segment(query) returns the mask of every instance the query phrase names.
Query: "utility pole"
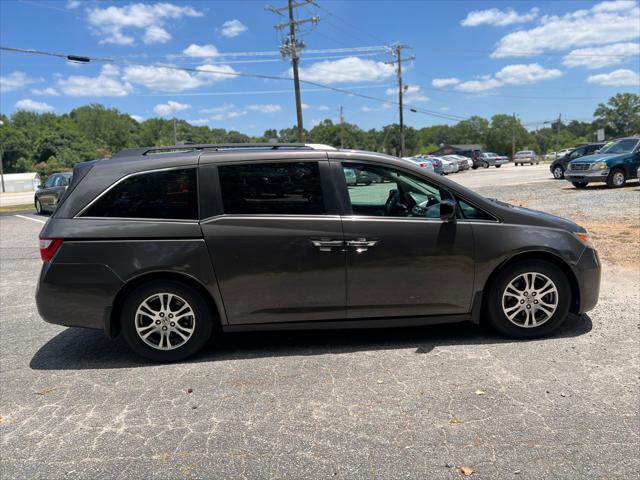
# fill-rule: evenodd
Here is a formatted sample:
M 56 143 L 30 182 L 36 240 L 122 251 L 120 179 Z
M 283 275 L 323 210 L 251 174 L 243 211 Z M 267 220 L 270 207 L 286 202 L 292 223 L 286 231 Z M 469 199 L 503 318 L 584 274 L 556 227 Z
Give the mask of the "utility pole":
M 512 124 L 512 161 L 515 157 L 515 139 L 516 121 L 516 115 L 517 114 L 513 113 Z
M 558 121 L 557 125 L 556 138 L 556 151 L 558 150 L 559 146 L 559 139 L 561 120 L 561 113 L 559 113 Z
M 402 73 L 402 62 L 414 60 L 415 58 L 414 54 L 407 58 L 402 58 L 402 50 L 409 47 L 406 45 L 401 43 L 397 43 L 392 46 L 392 53 L 396 58 L 396 60 L 391 62 L 385 62 L 388 64 L 395 66 L 398 80 L 398 93 L 399 115 L 400 141 L 400 156 L 402 157 L 406 156 L 405 135 L 403 111 L 403 97 L 404 89 Z
M 174 118 L 173 121 L 173 125 L 174 141 L 174 145 L 177 145 L 177 129 L 176 118 Z
M 284 15 L 285 10 L 288 14 L 288 22 L 274 25 L 278 31 L 282 31 L 288 27 L 288 34 L 283 37 L 280 50 L 283 57 L 291 57 L 295 93 L 298 139 L 300 143 L 304 143 L 304 137 L 302 107 L 299 77 L 299 62 L 301 50 L 305 48 L 304 42 L 298 39 L 296 35 L 299 31 L 300 26 L 307 23 L 316 24 L 319 20 L 319 16 L 313 16 L 305 19 L 295 20 L 294 9 L 300 7 L 310 4 L 315 6 L 314 0 L 288 0 L 287 6 L 277 8 L 271 7 L 267 7 L 268 10 L 279 15 Z
M 341 149 L 344 148 L 344 121 L 343 110 L 343 106 L 340 106 L 339 110 L 340 116 L 340 141 Z
M 0 175 L 1 189 L 2 193 L 5 193 L 4 171 L 3 166 L 3 147 L 4 146 L 0 145 Z M 4 121 L 0 120 L 0 126 L 4 126 Z

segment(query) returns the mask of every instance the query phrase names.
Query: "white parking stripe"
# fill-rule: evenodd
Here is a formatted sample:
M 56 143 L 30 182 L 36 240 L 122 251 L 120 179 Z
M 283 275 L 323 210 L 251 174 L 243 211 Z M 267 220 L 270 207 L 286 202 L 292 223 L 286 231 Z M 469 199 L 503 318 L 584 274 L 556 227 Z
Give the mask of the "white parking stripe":
M 16 214 L 15 217 L 17 217 L 29 220 L 40 223 L 42 223 L 43 224 L 47 222 L 43 220 L 30 217 Z

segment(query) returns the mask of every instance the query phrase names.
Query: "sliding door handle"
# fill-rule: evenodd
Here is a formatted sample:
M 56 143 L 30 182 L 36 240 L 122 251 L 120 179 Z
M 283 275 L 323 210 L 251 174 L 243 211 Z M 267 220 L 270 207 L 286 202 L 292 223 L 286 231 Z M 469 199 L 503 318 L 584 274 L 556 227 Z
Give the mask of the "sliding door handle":
M 344 240 L 322 239 L 312 239 L 311 241 L 314 246 L 319 248 L 320 251 L 324 252 L 328 252 L 332 251 L 332 248 L 337 247 L 344 247 Z
M 357 253 L 361 253 L 367 251 L 371 247 L 376 246 L 379 242 L 376 240 L 368 240 L 365 238 L 361 238 L 353 240 L 348 240 L 345 242 L 348 247 L 355 247 Z

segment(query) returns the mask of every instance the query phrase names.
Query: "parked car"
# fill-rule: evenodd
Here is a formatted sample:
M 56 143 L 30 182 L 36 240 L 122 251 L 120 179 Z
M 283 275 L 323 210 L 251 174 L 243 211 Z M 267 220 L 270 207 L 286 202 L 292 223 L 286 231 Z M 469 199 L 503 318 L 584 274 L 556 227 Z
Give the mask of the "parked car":
M 624 186 L 627 180 L 631 178 L 637 178 L 637 170 L 640 165 L 640 135 L 616 140 L 605 145 L 595 154 L 585 156 L 569 162 L 568 168 L 565 172 L 565 179 L 569 181 L 577 188 L 584 188 L 590 183 L 606 183 L 609 188 L 616 188 Z
M 34 196 L 34 204 L 37 214 L 42 214 L 46 212 L 53 212 L 58 204 L 60 200 L 65 193 L 70 183 L 72 176 L 72 172 L 63 172 L 59 173 L 51 174 L 47 179 L 44 185 L 40 185 L 37 189 Z
M 458 171 L 462 171 L 470 169 L 469 168 L 466 158 L 457 156 L 458 155 L 446 155 L 442 157 L 446 160 L 453 162 L 457 165 L 458 169 Z
M 514 157 L 514 162 L 515 166 L 522 165 L 526 163 L 531 165 L 536 164 L 540 164 L 535 152 L 531 150 L 524 150 L 516 153 Z
M 433 156 L 427 155 L 416 155 L 418 156 L 411 157 L 410 160 L 420 164 L 421 163 L 429 163 L 433 166 L 434 172 L 439 175 L 444 175 L 443 167 L 442 163 L 439 158 Z
M 459 169 L 457 161 L 448 160 L 442 157 L 437 157 L 438 159 L 442 164 L 443 171 L 444 175 L 450 174 L 457 173 Z
M 485 168 L 489 168 L 490 166 L 494 166 L 499 169 L 503 164 L 509 163 L 509 159 L 506 157 L 497 155 L 496 153 L 490 152 L 482 152 L 477 158 L 474 163 L 474 168 L 482 167 Z
M 466 165 L 465 169 L 467 170 L 472 168 L 473 162 L 471 158 L 466 157 L 462 155 L 453 155 L 456 157 L 466 164 Z
M 407 161 L 381 154 L 298 144 L 212 145 L 131 148 L 106 159 L 76 164 L 70 188 L 40 233 L 40 252 L 43 262 L 36 294 L 37 309 L 46 322 L 68 326 L 101 329 L 111 338 L 121 334 L 134 352 L 154 361 L 178 361 L 194 354 L 221 332 L 323 328 L 392 327 L 485 320 L 501 333 L 518 339 L 549 335 L 563 323 L 569 313 L 579 314 L 591 310 L 597 302 L 600 280 L 600 263 L 586 230 L 569 220 L 489 199 Z M 270 179 L 288 173 L 292 184 L 283 197 L 270 196 L 253 197 L 243 178 L 252 171 Z M 388 190 L 380 184 L 347 189 L 347 178 L 361 169 L 388 180 Z
M 402 158 L 417 165 L 421 168 L 425 169 L 425 171 L 435 172 L 434 163 L 432 160 L 426 158 L 416 157 L 404 157 Z
M 353 186 L 357 185 L 357 178 L 356 173 L 354 170 L 350 169 L 345 169 L 345 172 L 344 172 L 346 184 L 349 186 Z
M 563 179 L 565 170 L 567 169 L 567 165 L 570 161 L 587 155 L 591 155 L 604 146 L 604 143 L 588 143 L 572 149 L 565 155 L 553 161 L 550 165 L 550 170 L 555 179 Z

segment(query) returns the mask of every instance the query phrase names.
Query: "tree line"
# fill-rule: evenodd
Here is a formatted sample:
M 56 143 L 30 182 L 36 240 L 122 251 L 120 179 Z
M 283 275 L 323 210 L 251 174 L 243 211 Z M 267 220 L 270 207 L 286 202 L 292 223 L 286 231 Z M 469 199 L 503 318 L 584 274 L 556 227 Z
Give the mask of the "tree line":
M 237 131 L 191 125 L 183 120 L 153 118 L 139 123 L 127 114 L 98 104 L 91 104 L 62 115 L 17 111 L 9 117 L 1 114 L 0 142 L 5 173 L 35 171 L 45 176 L 55 171 L 69 170 L 76 162 L 107 157 L 126 147 L 172 145 L 175 137 L 180 141 L 197 143 L 280 142 L 297 142 L 297 131 L 295 127 L 278 130 L 269 128 L 262 136 L 251 136 Z M 487 151 L 510 155 L 514 138 L 516 150 L 529 149 L 542 153 L 594 140 L 597 128 L 604 128 L 607 138 L 640 133 L 640 95 L 625 93 L 615 95 L 605 104 L 599 104 L 594 113 L 594 122 L 574 121 L 541 125 L 530 131 L 515 116 L 498 114 L 489 119 L 473 116 L 454 125 L 437 125 L 421 128 L 405 127 L 406 151 L 411 155 L 428 153 L 437 150 L 441 144 L 482 144 Z M 338 147 L 384 152 L 397 155 L 399 151 L 399 125 L 391 124 L 378 129 L 364 130 L 352 123 L 338 124 L 327 118 L 304 133 L 307 142 L 327 144 Z

